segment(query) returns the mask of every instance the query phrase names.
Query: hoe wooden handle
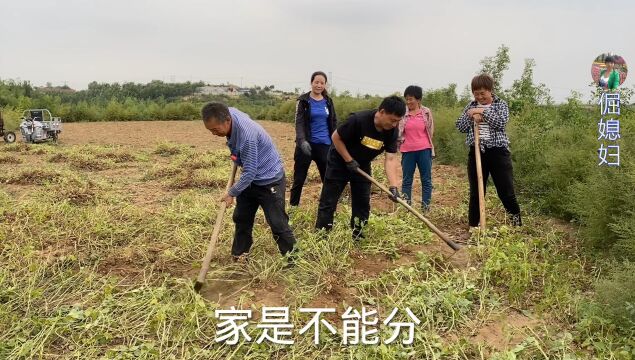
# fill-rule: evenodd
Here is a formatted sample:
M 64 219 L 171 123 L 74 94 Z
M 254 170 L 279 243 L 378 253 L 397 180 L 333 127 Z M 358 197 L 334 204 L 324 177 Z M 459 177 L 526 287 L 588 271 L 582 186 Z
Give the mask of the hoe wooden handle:
M 418 218 L 422 221 L 437 235 L 449 246 L 456 251 L 462 247 L 452 241 L 449 236 L 441 231 L 433 224 L 426 218 L 420 213 L 410 206 L 407 202 L 400 198 L 397 198 L 397 202 L 408 210 Z M 362 170 L 358 168 L 357 170 L 359 174 L 366 178 L 383 191 L 388 194 L 391 194 L 389 189 L 384 186 Z
M 197 292 L 201 289 L 204 283 L 216 245 L 217 239 L 221 229 L 225 211 L 227 206 L 225 202 L 222 201 L 219 208 L 215 222 L 211 239 L 207 249 L 207 251 L 202 263 L 201 269 L 196 280 L 194 287 Z M 237 171 L 237 167 L 236 163 L 232 161 L 232 166 L 230 178 L 229 177 L 225 190 L 226 194 L 229 190 L 234 182 Z
M 474 150 L 475 156 L 476 168 L 478 187 L 479 204 L 480 220 L 480 226 L 481 230 L 485 230 L 486 226 L 485 204 L 484 193 L 483 175 L 482 170 L 481 163 L 480 140 L 480 135 L 478 123 L 474 120 L 474 142 L 475 146 Z

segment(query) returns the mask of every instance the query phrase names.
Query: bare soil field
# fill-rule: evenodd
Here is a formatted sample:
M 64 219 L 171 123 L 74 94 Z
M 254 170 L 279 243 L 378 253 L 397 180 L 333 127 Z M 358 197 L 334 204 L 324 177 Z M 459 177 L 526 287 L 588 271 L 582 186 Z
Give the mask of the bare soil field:
M 41 262 L 51 264 L 72 258 L 83 266 L 93 266 L 97 275 L 117 277 L 124 284 L 154 283 L 161 276 L 190 282 L 197 274 L 211 231 L 217 203 L 229 173 L 230 163 L 224 140 L 209 133 L 200 121 L 66 123 L 58 144 L 27 145 L 19 144 L 2 153 L 4 174 L 0 181 L 10 197 L 21 204 L 38 199 L 71 204 L 69 212 L 84 211 L 96 217 L 75 228 L 70 224 L 54 231 L 60 234 L 35 233 L 34 248 Z M 372 192 L 369 237 L 362 245 L 343 244 L 342 257 L 330 265 L 321 263 L 319 246 L 332 246 L 315 240 L 313 226 L 321 185 L 316 167 L 312 167 L 305 187 L 300 209 L 290 215 L 292 226 L 299 242 L 307 242 L 307 264 L 298 264 L 297 274 L 284 274 L 280 269 L 279 258 L 262 214 L 258 212 L 254 237 L 253 262 L 244 267 L 231 263 L 229 251 L 233 229 L 231 210 L 226 213 L 224 226 L 207 282 L 201 293 L 206 300 L 221 307 L 235 306 L 257 310 L 264 306 L 285 306 L 334 307 L 342 311 L 348 306 L 360 307 L 374 302 L 369 297 L 386 295 L 375 292 L 379 285 L 369 290 L 365 284 L 382 283 L 404 269 L 415 268 L 427 260 L 441 277 L 455 273 L 473 274 L 483 264 L 481 254 L 467 249 L 454 252 L 404 209 L 399 208 L 377 189 Z M 544 326 L 544 322 L 511 308 L 500 305 L 486 312 L 477 311 L 465 316 L 449 340 L 462 338 L 474 343 L 487 354 L 494 351 L 504 351 L 521 342 L 532 329 Z M 434 163 L 433 168 L 433 208 L 427 215 L 435 225 L 456 239 L 468 239 L 466 219 L 467 182 L 464 169 Z M 282 154 L 287 174 L 287 189 L 291 185 L 295 132 L 292 124 L 261 121 Z M 504 225 L 505 217 L 500 205 L 491 208 L 491 224 Z M 376 178 L 386 184 L 381 160 L 374 164 Z M 420 199 L 421 184 L 417 178 L 414 187 L 413 198 Z M 341 215 L 339 233 L 346 233 L 347 215 Z M 347 211 L 349 200 L 345 192 L 338 211 Z M 51 221 L 64 221 L 51 214 Z M 489 194 L 491 204 L 498 201 Z M 315 274 L 317 265 L 325 267 Z M 340 242 L 350 234 L 336 238 Z

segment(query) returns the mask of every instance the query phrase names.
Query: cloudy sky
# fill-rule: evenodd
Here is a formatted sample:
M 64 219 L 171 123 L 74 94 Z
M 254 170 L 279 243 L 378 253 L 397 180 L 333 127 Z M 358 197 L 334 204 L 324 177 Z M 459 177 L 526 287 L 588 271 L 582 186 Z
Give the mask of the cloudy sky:
M 479 68 L 479 60 L 494 54 L 501 44 L 509 45 L 512 63 L 502 83 L 507 86 L 521 75 L 525 57 L 536 59 L 535 80 L 546 84 L 556 100 L 563 101 L 573 89 L 588 95 L 592 60 L 602 52 L 614 52 L 635 63 L 635 26 L 632 21 L 635 5 L 633 0 L 597 1 L 446 0 L 442 1 L 304 0 L 181 0 L 177 1 L 157 0 L 51 0 L 31 1 L 0 0 L 0 78 L 28 80 L 35 85 L 66 83 L 76 89 L 85 88 L 89 82 L 146 82 L 156 79 L 167 81 L 202 80 L 211 83 L 232 83 L 245 86 L 273 84 L 282 90 L 308 89 L 310 73 L 319 69 L 332 74 L 331 83 L 337 90 L 385 95 L 402 89 L 409 84 L 418 84 L 425 88 L 438 88 L 454 82 L 462 89 Z M 633 87 L 633 73 L 623 86 Z

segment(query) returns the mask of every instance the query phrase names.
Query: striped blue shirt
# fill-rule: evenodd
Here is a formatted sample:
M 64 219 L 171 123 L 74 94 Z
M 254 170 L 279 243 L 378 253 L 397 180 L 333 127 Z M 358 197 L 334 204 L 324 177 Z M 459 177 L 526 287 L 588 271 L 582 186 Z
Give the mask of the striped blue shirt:
M 229 110 L 232 121 L 231 132 L 228 138 L 227 144 L 234 160 L 237 164 L 243 168 L 242 173 L 237 183 L 230 188 L 229 195 L 235 197 L 252 184 L 259 185 L 266 185 L 281 179 L 284 175 L 283 162 L 271 138 L 261 125 L 250 119 L 248 115 L 231 106 Z

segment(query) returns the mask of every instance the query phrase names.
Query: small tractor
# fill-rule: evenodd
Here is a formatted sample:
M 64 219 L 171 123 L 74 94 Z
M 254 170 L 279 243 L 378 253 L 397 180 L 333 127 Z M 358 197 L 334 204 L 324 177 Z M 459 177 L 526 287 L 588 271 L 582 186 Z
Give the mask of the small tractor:
M 2 114 L 0 111 L 0 136 L 4 138 L 4 141 L 8 143 L 12 143 L 16 141 L 16 136 L 14 132 L 10 131 L 5 131 L 4 126 L 4 120 L 2 116 Z
M 51 140 L 57 142 L 58 137 L 61 132 L 61 119 L 58 117 L 53 117 L 51 113 L 48 109 L 29 109 L 24 112 L 21 121 L 20 130 L 25 142 L 30 143 L 36 143 Z

